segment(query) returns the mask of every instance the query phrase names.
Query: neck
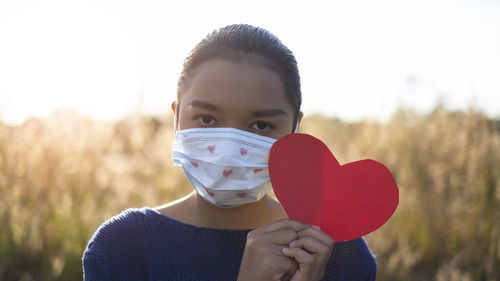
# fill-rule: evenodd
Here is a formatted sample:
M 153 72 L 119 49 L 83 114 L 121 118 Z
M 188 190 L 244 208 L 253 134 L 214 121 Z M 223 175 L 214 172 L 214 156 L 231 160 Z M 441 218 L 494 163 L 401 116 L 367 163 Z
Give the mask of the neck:
M 280 218 L 286 217 L 286 215 L 278 202 L 267 195 L 257 202 L 245 204 L 240 206 L 228 208 L 220 208 L 215 206 L 208 202 L 195 192 L 189 196 L 191 213 L 196 225 L 213 228 L 234 229 L 252 229 L 262 226 Z

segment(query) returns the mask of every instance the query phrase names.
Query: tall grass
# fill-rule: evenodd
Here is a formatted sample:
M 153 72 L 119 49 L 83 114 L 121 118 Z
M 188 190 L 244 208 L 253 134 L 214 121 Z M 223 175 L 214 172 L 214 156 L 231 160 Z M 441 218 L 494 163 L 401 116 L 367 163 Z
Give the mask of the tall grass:
M 81 280 L 81 256 L 88 240 L 99 225 L 106 219 L 128 207 L 155 206 L 177 198 L 192 190 L 181 171 L 173 166 L 170 152 L 173 139 L 171 118 L 159 119 L 147 117 L 127 118 L 118 122 L 100 122 L 66 113 L 59 113 L 48 119 L 30 119 L 20 126 L 13 127 L 0 123 L 0 280 Z M 490 120 L 479 111 L 453 112 L 437 107 L 432 113 L 425 115 L 416 114 L 409 110 L 401 110 L 386 124 L 368 121 L 350 123 L 320 115 L 310 116 L 303 121 L 301 130 L 322 139 L 331 149 L 341 163 L 367 158 L 375 159 L 387 165 L 393 173 L 400 188 L 400 204 L 394 216 L 384 227 L 366 237 L 379 265 L 378 280 L 500 280 L 500 121 Z

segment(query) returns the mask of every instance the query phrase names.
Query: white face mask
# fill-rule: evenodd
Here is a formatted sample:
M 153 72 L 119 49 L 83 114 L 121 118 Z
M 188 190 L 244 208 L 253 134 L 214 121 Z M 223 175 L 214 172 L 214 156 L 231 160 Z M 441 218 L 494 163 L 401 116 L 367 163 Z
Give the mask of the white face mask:
M 271 185 L 268 170 L 268 160 L 270 148 L 276 140 L 271 138 L 232 128 L 193 128 L 176 132 L 173 148 L 173 159 L 176 166 L 182 167 L 188 179 L 199 195 L 217 207 L 232 207 L 258 201 L 271 189 Z

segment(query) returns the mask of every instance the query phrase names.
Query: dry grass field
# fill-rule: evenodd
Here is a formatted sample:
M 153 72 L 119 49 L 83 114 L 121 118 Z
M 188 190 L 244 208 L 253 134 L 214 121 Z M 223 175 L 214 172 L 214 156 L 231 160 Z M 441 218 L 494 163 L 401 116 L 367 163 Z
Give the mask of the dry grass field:
M 98 226 L 105 220 L 126 208 L 159 205 L 177 198 L 192 191 L 180 169 L 173 166 L 170 149 L 173 141 L 171 115 L 161 119 L 149 117 L 129 117 L 117 122 L 96 121 L 62 111 L 47 119 L 31 119 L 19 126 L 8 126 L 0 122 L 0 280 L 78 280 L 82 278 L 81 257 L 87 242 Z M 420 280 L 457 281 L 500 280 L 500 120 L 488 119 L 481 111 L 451 112 L 438 106 L 429 114 L 417 114 L 409 110 L 400 110 L 386 123 L 371 121 L 348 122 L 319 115 L 309 116 L 303 122 L 300 131 L 316 136 L 327 144 L 341 164 L 370 157 L 390 167 L 400 188 L 400 204 L 395 214 L 385 226 L 366 237 L 378 263 L 378 280 Z

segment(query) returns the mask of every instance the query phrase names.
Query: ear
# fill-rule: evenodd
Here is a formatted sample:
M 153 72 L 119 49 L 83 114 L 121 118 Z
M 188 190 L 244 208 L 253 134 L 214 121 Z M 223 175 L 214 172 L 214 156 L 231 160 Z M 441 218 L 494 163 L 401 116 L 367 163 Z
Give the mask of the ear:
M 297 124 L 298 122 L 297 126 L 300 125 L 301 119 L 302 121 L 303 115 L 304 115 L 302 111 L 299 111 L 297 121 Z
M 300 111 L 298 113 L 297 119 L 297 123 L 293 126 L 296 126 L 295 131 L 296 132 L 298 132 L 298 129 L 300 124 L 303 117 L 303 113 L 304 112 Z
M 171 105 L 171 108 L 173 112 L 174 116 L 174 122 L 173 126 L 174 128 L 174 132 L 175 132 L 177 128 L 178 118 L 176 117 L 178 117 L 177 113 L 178 115 L 177 108 L 177 102 L 175 101 L 173 101 Z
M 176 113 L 177 102 L 175 101 L 173 101 L 171 105 L 172 110 L 175 115 Z

